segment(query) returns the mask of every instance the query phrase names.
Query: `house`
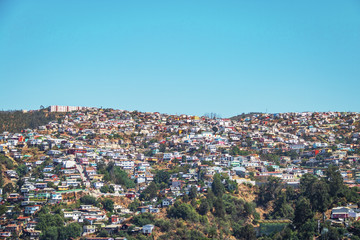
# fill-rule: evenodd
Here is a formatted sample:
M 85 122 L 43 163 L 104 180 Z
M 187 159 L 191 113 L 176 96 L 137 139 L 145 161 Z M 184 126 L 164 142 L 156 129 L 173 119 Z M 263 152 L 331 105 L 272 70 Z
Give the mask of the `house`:
M 157 208 L 151 208 L 149 209 L 150 213 L 158 213 L 161 211 Z
M 117 233 L 119 229 L 119 226 L 117 225 L 107 225 L 107 227 L 106 225 L 104 229 L 109 233 L 107 234 L 111 235 Z
M 334 219 L 340 219 L 338 218 L 346 219 L 351 217 L 357 219 L 360 217 L 360 211 L 359 209 L 355 209 L 348 207 L 336 207 L 338 208 L 333 208 L 331 214 L 331 218 Z
M 95 182 L 94 184 L 93 182 L 94 188 L 99 189 L 104 186 L 104 183 L 102 182 Z
M 166 198 L 164 199 L 163 199 L 162 203 L 162 207 L 164 207 L 169 206 L 173 204 L 174 200 L 173 198 Z
M 3 232 L 0 232 L 0 237 L 6 239 L 7 237 L 11 237 L 11 232 L 7 231 Z
M 32 229 L 25 229 L 24 231 L 24 235 L 30 237 L 30 239 L 38 239 L 41 233 L 41 231 Z
M 31 206 L 25 206 L 25 211 L 24 213 L 28 215 L 33 214 L 40 209 L 40 205 L 35 205 Z
M 336 207 L 338 208 L 333 208 L 331 214 L 331 218 L 334 219 L 344 218 L 343 219 L 349 218 L 349 213 L 350 209 L 346 207 Z
M 112 215 L 109 220 L 111 221 L 109 222 L 113 224 L 117 224 L 121 223 L 121 218 L 120 217 L 116 215 Z
M 16 224 L 9 224 L 5 226 L 5 231 L 8 232 L 19 232 L 20 228 L 20 226 Z
M 35 228 L 37 224 L 37 222 L 33 221 L 29 221 L 26 226 L 27 229 L 35 229 Z
M 91 234 L 96 232 L 96 226 L 94 225 L 86 225 L 84 226 L 83 227 L 83 232 L 84 236 L 86 234 Z
M 62 185 L 57 187 L 58 189 L 58 191 L 65 191 L 69 190 L 69 186 L 65 185 Z
M 142 228 L 142 233 L 145 234 L 149 235 L 152 234 L 152 231 L 154 227 L 154 225 L 150 224 L 146 224 L 148 225 L 144 225 Z
M 53 200 L 60 201 L 62 200 L 62 194 L 60 193 L 52 193 L 51 197 Z

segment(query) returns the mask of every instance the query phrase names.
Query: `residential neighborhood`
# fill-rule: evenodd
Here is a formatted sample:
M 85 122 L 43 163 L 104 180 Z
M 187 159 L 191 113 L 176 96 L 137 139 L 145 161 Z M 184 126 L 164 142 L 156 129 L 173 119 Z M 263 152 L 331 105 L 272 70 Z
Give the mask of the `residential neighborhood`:
M 201 216 L 202 202 L 211 194 L 217 194 L 214 187 L 218 179 L 230 196 L 252 204 L 251 213 L 242 219 L 242 226 L 249 225 L 256 230 L 257 236 L 262 236 L 261 227 L 270 219 L 286 219 L 285 223 L 291 222 L 294 212 L 280 216 L 270 213 L 268 201 L 276 207 L 276 198 L 267 201 L 264 193 L 270 183 L 275 181 L 281 188 L 278 197 L 283 191 L 301 193 L 305 179 L 323 179 L 325 183 L 331 169 L 341 177 L 341 182 L 353 195 L 328 204 L 319 212 L 323 213 L 322 221 L 330 226 L 349 227 L 352 221 L 357 221 L 360 216 L 360 210 L 358 205 L 360 181 L 360 123 L 360 114 L 349 112 L 313 112 L 269 114 L 261 113 L 243 114 L 229 119 L 213 118 L 207 116 L 171 115 L 154 112 L 144 112 L 96 108 L 53 106 L 41 111 L 63 112 L 62 117 L 33 129 L 24 129 L 18 132 L 1 132 L 0 137 L 1 165 L 0 212 L 0 239 L 52 239 L 54 228 L 61 226 L 64 233 L 56 232 L 64 239 L 69 237 L 85 239 L 161 239 L 166 236 L 165 224 L 159 220 L 166 216 L 176 219 L 180 218 L 174 209 L 190 200 L 191 208 L 199 212 L 198 222 L 207 222 L 206 213 Z M 223 239 L 237 236 L 223 230 Z M 206 237 L 220 235 L 208 232 Z M 215 202 L 214 215 L 219 214 Z M 323 227 L 321 231 L 327 231 L 328 227 Z M 51 216 L 61 216 L 58 220 Z

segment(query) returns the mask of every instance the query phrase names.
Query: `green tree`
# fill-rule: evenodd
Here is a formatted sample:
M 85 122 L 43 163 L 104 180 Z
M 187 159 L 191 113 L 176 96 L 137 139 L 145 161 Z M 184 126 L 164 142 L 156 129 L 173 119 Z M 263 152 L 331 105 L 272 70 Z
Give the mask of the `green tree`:
M 109 186 L 108 185 L 104 185 L 100 188 L 100 192 L 103 193 L 108 193 L 109 191 Z
M 225 207 L 223 201 L 219 196 L 214 203 L 214 206 L 215 210 L 214 215 L 220 218 L 224 218 L 225 216 Z
M 103 200 L 102 203 L 105 210 L 111 212 L 114 210 L 114 204 L 113 200 L 112 200 L 108 198 L 107 198 Z
M 312 186 L 311 188 L 311 192 L 310 201 L 312 205 L 312 209 L 316 211 L 323 212 L 327 210 L 330 205 L 330 197 L 328 193 L 329 193 L 329 187 L 325 182 L 321 180 L 317 180 Z
M 7 210 L 7 207 L 4 205 L 0 205 L 0 216 L 4 214 Z
M 112 167 L 111 165 L 107 168 L 110 174 L 111 179 L 114 183 L 122 185 L 126 187 L 127 188 L 131 188 L 135 187 L 135 182 L 129 178 L 128 173 L 121 169 L 120 167 L 116 166 Z
M 168 212 L 169 217 L 174 218 L 182 218 L 182 219 L 191 221 L 196 222 L 198 221 L 198 216 L 196 212 L 192 206 L 188 204 L 184 203 L 181 203 L 177 201 L 177 203 L 176 201 L 172 207 L 171 206 Z
M 212 187 L 212 192 L 213 192 L 215 196 L 219 197 L 223 197 L 222 196 L 224 192 L 224 186 L 222 182 L 221 183 L 221 178 L 219 174 L 215 174 L 213 178 Z
M 191 186 L 189 193 L 189 198 L 192 199 L 196 199 L 197 195 L 197 187 L 195 186 Z
M 136 215 L 133 219 L 133 223 L 136 225 L 141 227 L 145 225 L 154 223 L 155 217 L 150 213 L 141 213 L 143 214 Z
M 241 224 L 234 224 L 233 227 L 233 234 L 237 239 L 244 240 L 255 240 L 256 238 L 256 234 L 254 228 L 249 224 L 244 225 L 246 226 L 241 226 Z
M 12 183 L 9 183 L 5 185 L 3 189 L 3 191 L 5 194 L 8 193 L 12 193 L 14 191 L 14 187 L 13 187 Z
M 137 199 L 136 199 L 129 204 L 129 209 L 132 211 L 136 211 L 139 206 L 140 206 L 140 201 Z
M 58 238 L 58 228 L 55 226 L 51 226 L 47 228 L 42 232 L 41 236 L 40 234 L 40 239 L 43 240 L 57 240 Z
M 298 228 L 304 224 L 307 220 L 312 219 L 314 215 L 311 209 L 311 205 L 309 199 L 305 198 L 306 197 L 301 197 L 297 202 L 295 210 L 295 214 L 293 222 L 296 227 Z
M 283 185 L 280 178 L 274 177 L 270 176 L 272 177 L 269 177 L 267 183 L 260 186 L 259 190 L 258 199 L 258 203 L 261 205 L 265 206 L 271 201 L 277 198 L 281 192 Z
M 230 150 L 230 155 L 235 156 L 240 154 L 240 150 L 237 146 L 233 146 Z
M 330 192 L 329 192 L 331 196 L 337 196 L 338 192 L 344 187 L 343 180 L 343 179 L 340 172 L 338 167 L 331 165 L 326 169 L 325 173 L 326 175 L 326 180 L 329 186 L 330 190 Z
M 28 169 L 26 165 L 24 164 L 20 164 L 16 169 L 16 171 L 19 177 L 21 178 L 26 175 L 26 174 L 28 171 Z
M 97 236 L 100 237 L 108 237 L 109 236 L 108 232 L 104 229 L 102 229 Z
M 54 188 L 55 190 L 56 187 L 54 183 L 55 182 L 48 182 L 47 185 L 48 188 Z
M 170 179 L 170 175 L 169 172 L 162 170 L 158 171 L 157 171 L 154 177 L 154 182 L 157 184 L 165 183 L 168 184 Z
M 86 195 L 82 197 L 81 196 L 80 201 L 81 203 L 87 205 L 97 205 L 98 202 L 97 202 L 96 198 L 90 195 Z
M 155 183 L 153 182 L 151 182 L 145 190 L 143 190 L 142 194 L 141 192 L 139 199 L 140 197 L 140 200 L 144 201 L 148 201 L 156 197 L 157 195 L 157 187 Z
M 4 183 L 3 176 L 2 175 L 2 171 L 0 171 L 0 188 L 2 188 Z
M 312 240 L 314 237 L 316 230 L 317 224 L 315 220 L 313 219 L 309 219 L 301 225 L 299 227 L 298 231 L 298 235 L 299 239 L 310 240 Z
M 164 153 L 165 151 L 166 153 L 166 145 L 164 144 L 160 144 L 159 151 Z
M 204 215 L 206 215 L 208 213 L 209 209 L 209 205 L 207 199 L 202 199 L 199 207 L 199 214 Z
M 64 236 L 63 240 L 80 237 L 82 233 L 82 228 L 80 224 L 75 222 L 76 223 L 71 223 L 65 227 L 65 230 L 66 236 Z M 59 240 L 61 239 L 60 235 L 59 237 Z

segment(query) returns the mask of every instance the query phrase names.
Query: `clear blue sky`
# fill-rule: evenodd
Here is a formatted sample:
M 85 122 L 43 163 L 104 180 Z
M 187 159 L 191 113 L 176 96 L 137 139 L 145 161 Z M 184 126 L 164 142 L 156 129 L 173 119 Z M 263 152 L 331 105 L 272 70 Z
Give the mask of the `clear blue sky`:
M 226 117 L 249 111 L 274 112 L 301 111 L 360 111 L 360 0 L 279 1 L 257 0 L 212 1 L 208 0 L 172 1 L 79 0 L 75 1 L 23 0 L 0 0 L 0 109 L 38 109 L 40 105 L 100 106 L 131 110 L 194 114 L 201 115 L 208 112 L 214 112 Z

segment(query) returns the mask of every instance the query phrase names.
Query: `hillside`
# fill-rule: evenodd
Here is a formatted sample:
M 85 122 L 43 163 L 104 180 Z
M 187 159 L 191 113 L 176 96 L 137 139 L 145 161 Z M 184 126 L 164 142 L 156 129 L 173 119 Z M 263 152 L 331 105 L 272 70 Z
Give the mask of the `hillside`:
M 55 120 L 62 116 L 61 114 L 57 113 L 50 113 L 45 110 L 33 111 L 25 112 L 17 110 L 15 111 L 0 111 L 0 133 L 5 131 L 12 132 L 19 132 L 24 129 L 30 128 L 33 129 L 39 126 L 46 124 L 51 121 Z
M 231 117 L 230 119 L 233 120 L 240 120 L 245 118 L 252 117 L 254 115 L 263 114 L 260 112 L 252 112 L 248 113 L 243 113 L 239 115 Z

